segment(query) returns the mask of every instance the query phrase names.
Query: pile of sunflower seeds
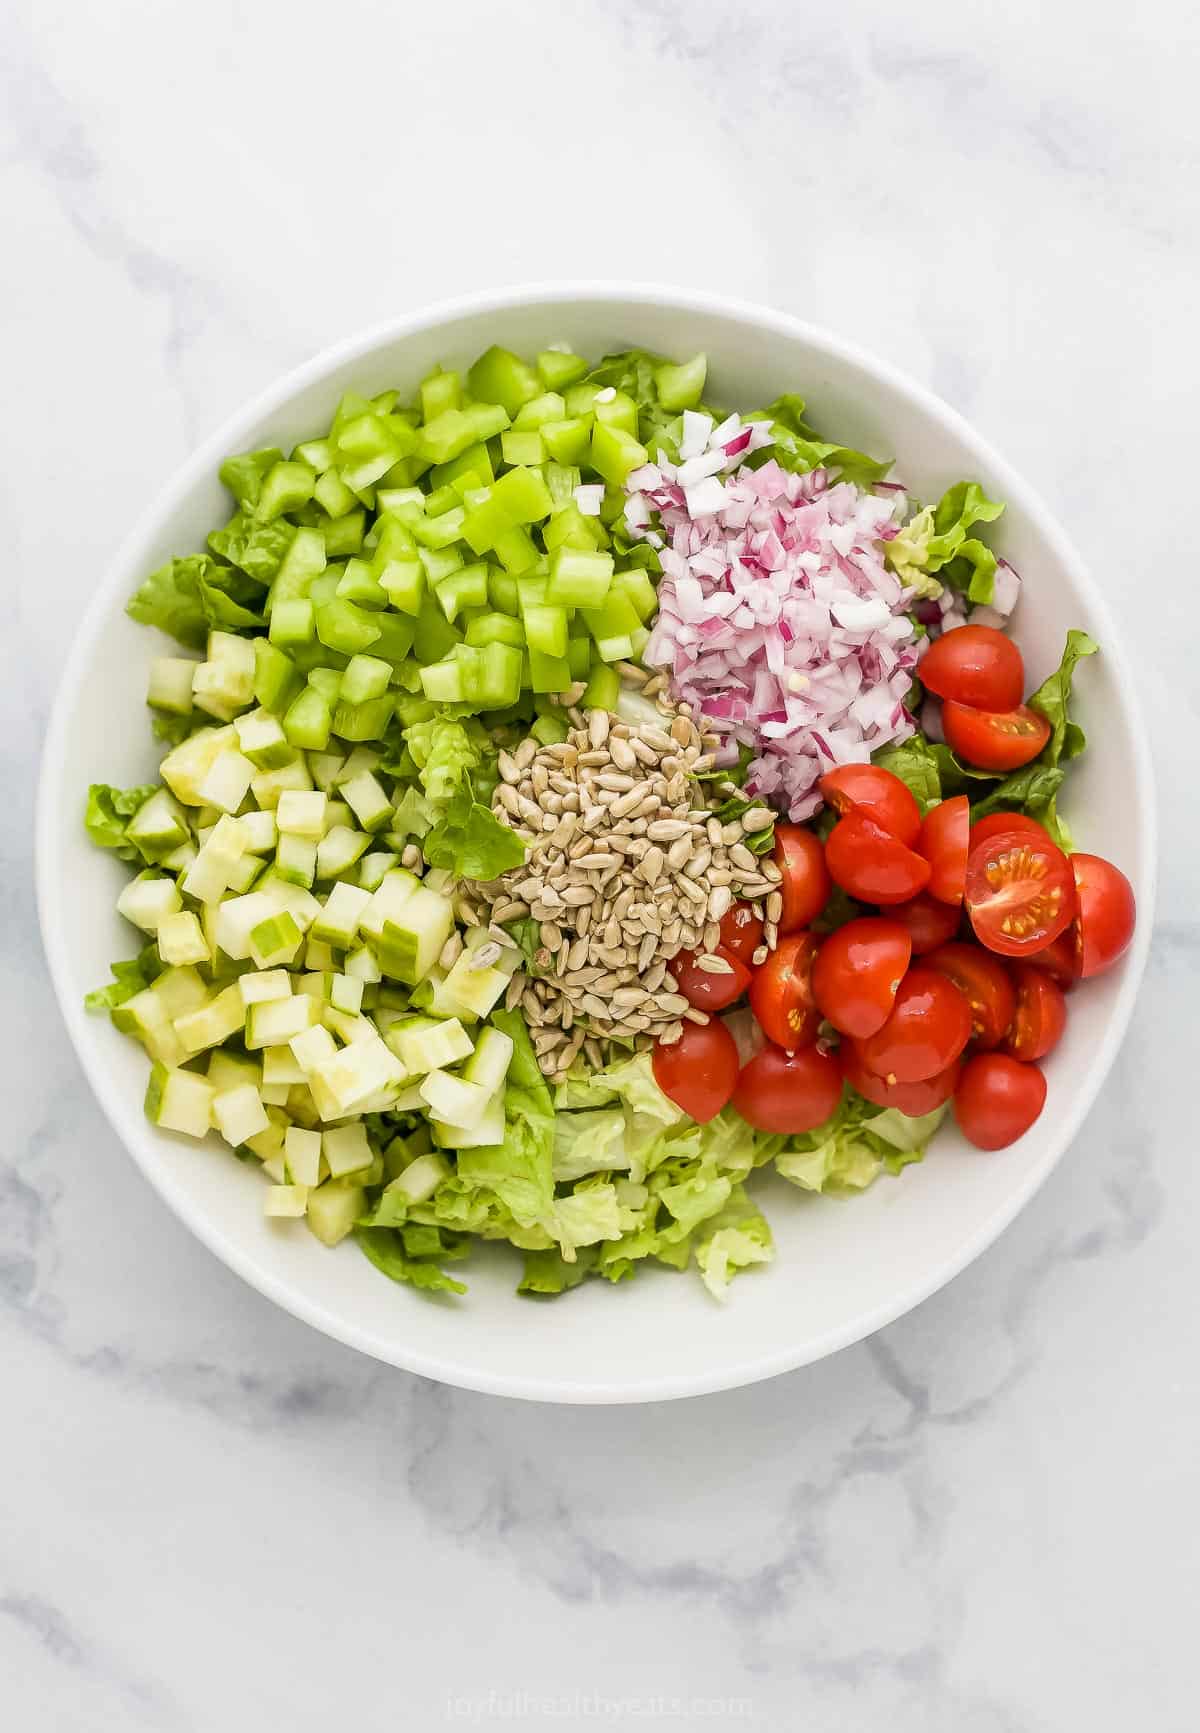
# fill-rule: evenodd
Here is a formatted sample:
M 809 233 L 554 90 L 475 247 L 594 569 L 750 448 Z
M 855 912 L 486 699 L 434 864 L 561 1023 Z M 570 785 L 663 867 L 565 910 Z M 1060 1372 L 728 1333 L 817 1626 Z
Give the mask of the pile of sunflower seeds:
M 513 754 L 501 753 L 493 809 L 529 846 L 524 864 L 495 881 L 465 886 L 459 903 L 467 922 L 500 928 L 530 916 L 539 926 L 533 969 L 514 975 L 506 1003 L 522 1008 L 543 1070 L 551 1078 L 563 1076 L 582 1049 L 596 1067 L 605 1063 L 607 1041 L 615 1038 L 636 1047 L 679 1040 L 685 1020 L 707 1023 L 707 1014 L 688 1005 L 669 966 L 680 950 L 696 951 L 698 968 L 713 974 L 730 971 L 717 952 L 720 921 L 737 899 L 760 902 L 766 919 L 759 962 L 775 942 L 781 901 L 776 863 L 752 853 L 747 840 L 771 827 L 775 814 L 765 806 L 754 806 L 725 824 L 706 805 L 709 788 L 718 804 L 737 791 L 732 783 L 695 780 L 713 768 L 716 737 L 701 734 L 687 706 L 656 700 L 661 722 L 622 722 L 605 711 L 576 709 L 582 688 L 564 694 L 573 728 L 564 742 L 545 746 L 528 737 Z M 655 696 L 662 682 L 629 665 L 621 674 Z

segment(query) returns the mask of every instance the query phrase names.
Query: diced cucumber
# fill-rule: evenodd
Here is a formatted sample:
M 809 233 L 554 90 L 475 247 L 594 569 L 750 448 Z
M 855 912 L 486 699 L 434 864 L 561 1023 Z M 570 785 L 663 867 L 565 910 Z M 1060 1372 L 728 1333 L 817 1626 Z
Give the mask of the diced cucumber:
M 309 1192 L 305 1218 L 310 1231 L 326 1246 L 335 1246 L 350 1233 L 365 1210 L 366 1196 L 361 1186 L 330 1180 Z
M 211 953 L 199 921 L 192 911 L 181 911 L 160 918 L 156 933 L 156 941 L 161 959 L 168 964 L 181 965 L 210 962 Z
M 236 719 L 234 725 L 241 751 L 258 770 L 275 769 L 292 762 L 295 757 L 295 748 L 288 742 L 278 718 L 261 708 Z
M 406 1022 L 397 1024 L 388 1032 L 387 1043 L 398 1056 L 407 1074 L 413 1076 L 448 1067 L 470 1057 L 475 1046 L 458 1018 L 440 1021 L 430 1018 L 414 1018 Z
M 170 877 L 144 877 L 140 875 L 126 886 L 117 900 L 117 911 L 134 925 L 151 934 L 156 933 L 161 920 L 180 911 L 182 907 L 182 899 L 176 881 Z
M 275 770 L 262 772 L 253 778 L 252 785 L 253 796 L 259 808 L 274 813 L 281 795 L 288 790 L 306 790 L 313 786 L 303 754 L 298 752 L 294 761 Z
M 232 1146 L 236 1147 L 268 1129 L 270 1122 L 257 1090 L 252 1084 L 246 1083 L 225 1091 L 216 1092 L 212 1098 L 212 1118 L 223 1138 Z
M 284 1146 L 285 1167 L 292 1181 L 297 1185 L 314 1188 L 320 1183 L 323 1146 L 321 1133 L 291 1124 L 285 1133 Z
M 507 989 L 510 975 L 500 968 L 486 965 L 480 967 L 470 951 L 464 951 L 455 961 L 435 996 L 434 1009 L 449 1015 L 461 1015 L 473 1019 L 486 1017 Z
M 248 1051 L 285 1044 L 321 1019 L 321 1008 L 319 1002 L 303 994 L 296 994 L 288 999 L 250 1005 L 245 1012 L 245 1043 Z
M 362 981 L 344 974 L 334 974 L 329 1001 L 335 1010 L 349 1014 L 358 1014 L 362 1008 L 364 985 Z
M 197 784 L 198 803 L 215 806 L 225 813 L 234 815 L 245 799 L 255 774 L 255 767 L 239 750 L 227 749 L 219 753 Z
M 240 976 L 237 982 L 244 1004 L 248 1007 L 252 1004 L 289 998 L 292 992 L 291 977 L 285 968 L 249 971 Z
M 327 795 L 319 791 L 286 790 L 282 792 L 275 813 L 276 824 L 280 832 L 316 841 L 324 834 Z
M 469 1082 L 444 1070 L 433 1070 L 425 1077 L 420 1086 L 420 1093 L 434 1119 L 470 1130 L 478 1124 L 491 1100 L 491 1093 L 481 1085 Z
M 309 839 L 290 834 L 280 835 L 275 854 L 275 869 L 279 877 L 290 883 L 310 889 L 316 877 L 317 863 L 317 844 Z
M 264 1215 L 273 1218 L 300 1218 L 305 1215 L 309 1193 L 308 1188 L 302 1185 L 272 1185 L 266 1192 L 264 1202 Z
M 386 1189 L 389 1193 L 400 1193 L 412 1204 L 420 1204 L 428 1200 L 451 1171 L 449 1163 L 436 1152 L 430 1151 L 417 1156 L 407 1164 Z
M 316 1024 L 292 1037 L 289 1043 L 290 1051 L 307 1079 L 323 1064 L 336 1057 L 338 1049 L 332 1037 L 323 1024 Z
M 272 970 L 277 965 L 291 965 L 295 959 L 303 938 L 294 916 L 288 910 L 281 910 L 256 923 L 251 930 L 249 938 L 250 954 L 260 970 Z
M 328 1129 L 322 1133 L 322 1153 L 331 1177 L 336 1179 L 361 1171 L 370 1166 L 373 1156 L 367 1137 L 365 1125 L 358 1123 Z
M 370 845 L 370 837 L 365 833 L 344 825 L 338 825 L 329 831 L 316 846 L 316 876 L 320 879 L 330 879 L 346 872 L 356 863 Z
M 346 949 L 351 945 L 359 929 L 359 923 L 372 901 L 371 892 L 343 881 L 334 885 L 311 930 L 315 937 L 341 949 Z
M 306 1082 L 306 1074 L 288 1044 L 263 1049 L 262 1071 L 263 1083 L 268 1086 L 277 1084 L 290 1085 Z
M 478 1036 L 473 1054 L 462 1067 L 461 1075 L 467 1081 L 481 1085 L 490 1092 L 500 1090 L 504 1083 L 514 1050 L 514 1042 L 510 1036 L 492 1027 L 486 1027 Z
M 378 962 L 384 974 L 411 984 L 419 982 L 434 964 L 454 925 L 453 907 L 449 899 L 420 886 L 406 899 L 397 914 L 385 918 L 381 935 Z
M 180 715 L 190 715 L 193 709 L 192 684 L 197 663 L 193 659 L 176 657 L 157 657 L 151 660 L 146 701 L 151 707 Z
M 203 1140 L 212 1126 L 213 1090 L 208 1080 L 196 1073 L 156 1063 L 151 1070 L 144 1103 L 146 1116 L 157 1126 Z
M 497 1092 L 486 1103 L 482 1111 L 471 1126 L 465 1127 L 435 1117 L 432 1122 L 433 1134 L 443 1147 L 457 1149 L 502 1145 L 505 1139 L 506 1127 L 503 1095 Z
M 404 1081 L 404 1069 L 379 1036 L 373 1035 L 345 1048 L 316 1067 L 310 1075 L 310 1087 L 319 1113 L 324 1120 L 340 1119 L 359 1110 L 359 1104 L 377 1092 Z
M 239 820 L 224 813 L 199 848 L 196 858 L 181 881 L 181 888 L 188 895 L 205 904 L 217 904 L 228 888 L 233 875 L 247 848 L 247 836 Z
M 174 1024 L 175 1033 L 187 1053 L 192 1056 L 210 1047 L 219 1045 L 246 1026 L 247 1011 L 236 983 L 221 992 L 205 1006 L 176 1018 Z

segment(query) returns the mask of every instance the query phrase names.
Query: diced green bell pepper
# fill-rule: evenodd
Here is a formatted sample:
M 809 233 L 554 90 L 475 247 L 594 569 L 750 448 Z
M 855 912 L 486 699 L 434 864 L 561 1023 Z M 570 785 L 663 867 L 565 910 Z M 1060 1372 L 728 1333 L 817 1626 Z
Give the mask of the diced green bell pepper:
M 519 614 L 519 603 L 518 580 L 510 574 L 493 565 L 489 570 L 488 590 L 490 607 L 499 612 L 515 615 Z
M 354 656 L 341 676 L 341 697 L 349 703 L 360 704 L 383 695 L 387 691 L 392 675 L 391 663 L 376 657 L 360 654 Z
M 381 610 L 388 605 L 388 596 L 372 572 L 370 565 L 361 559 L 351 559 L 347 563 L 344 571 L 337 585 L 336 595 L 359 604 L 369 610 Z
M 357 554 L 363 547 L 366 513 L 359 507 L 339 517 L 326 519 L 319 526 L 324 541 L 327 558 L 337 558 Z
M 635 438 L 638 431 L 637 406 L 633 398 L 619 391 L 610 399 L 597 398 L 593 403 L 593 412 L 597 422 L 623 431 Z
M 336 596 L 316 608 L 316 631 L 321 643 L 332 649 L 351 655 L 368 649 L 380 637 L 380 631 L 370 614 L 352 602 Z
M 453 621 L 463 608 L 485 606 L 488 598 L 488 569 L 484 562 L 460 568 L 441 581 L 436 587 L 436 597 L 448 621 Z
M 494 344 L 469 369 L 467 380 L 469 391 L 473 397 L 484 402 L 502 405 L 509 416 L 515 415 L 522 405 L 538 395 L 540 384 L 538 375 L 519 356 Z
M 456 504 L 453 509 L 447 510 L 435 517 L 429 517 L 413 525 L 413 532 L 418 542 L 424 547 L 437 550 L 446 548 L 462 536 L 465 511 L 461 505 Z
M 266 639 L 259 637 L 254 640 L 255 658 L 254 697 L 260 706 L 276 714 L 285 710 L 300 687 L 301 676 L 290 656 Z
M 560 421 L 565 415 L 565 401 L 557 392 L 547 392 L 525 403 L 515 417 L 513 423 L 514 430 L 537 430 L 546 422 Z
M 272 582 L 266 604 L 268 615 L 277 601 L 308 594 L 312 579 L 325 570 L 327 561 L 324 539 L 320 530 L 303 527 L 298 529 L 290 542 Z
M 269 522 L 306 504 L 313 496 L 317 476 L 306 463 L 285 460 L 275 464 L 264 479 L 255 509 L 255 515 L 260 521 Z
M 581 703 L 584 709 L 594 708 L 615 711 L 621 688 L 620 676 L 614 668 L 608 665 L 598 665 L 592 669 Z
M 563 419 L 542 424 L 539 430 L 544 446 L 552 458 L 563 464 L 579 465 L 588 455 L 594 418 L 590 415 Z
M 611 487 L 618 488 L 623 486 L 628 475 L 647 461 L 646 449 L 625 429 L 597 419 L 591 438 L 590 453 L 592 466 Z
M 425 568 L 417 557 L 390 560 L 379 573 L 379 582 L 392 606 L 407 614 L 415 615 L 419 612 L 426 585 Z
M 315 619 L 314 606 L 310 598 L 299 597 L 278 602 L 272 611 L 269 626 L 270 641 L 275 644 L 290 645 L 312 641 L 315 636 Z
M 562 657 L 567 654 L 568 640 L 568 623 L 565 608 L 545 605 L 533 605 L 524 609 L 524 626 L 529 649 L 554 657 Z
M 630 600 L 643 626 L 649 622 L 657 610 L 657 593 L 652 580 L 647 572 L 641 569 L 630 569 L 615 574 L 612 581 L 612 590 Z
M 588 362 L 582 357 L 573 353 L 554 350 L 546 350 L 538 353 L 536 360 L 537 373 L 547 391 L 560 392 L 583 378 L 588 370 Z
M 507 613 L 490 611 L 469 620 L 465 632 L 466 644 L 481 648 L 493 642 L 500 642 L 520 648 L 525 646 L 525 629 L 520 620 Z
M 610 590 L 614 561 L 610 554 L 597 551 L 586 551 L 568 546 L 560 546 L 551 554 L 549 575 L 546 591 L 546 601 L 557 605 L 595 609 L 603 603 Z
M 655 370 L 655 380 L 659 401 L 664 409 L 673 412 L 696 408 L 702 398 L 707 376 L 707 356 L 700 353 L 682 364 L 665 363 Z
M 421 382 L 420 391 L 422 421 L 428 424 L 446 411 L 460 409 L 462 401 L 462 383 L 458 372 L 443 371 L 439 366 Z
M 311 491 L 313 497 L 331 519 L 339 519 L 354 509 L 357 503 L 356 496 L 346 485 L 334 469 L 329 469 L 317 479 Z
M 516 703 L 520 698 L 525 660 L 520 649 L 509 644 L 496 641 L 479 648 L 478 681 L 472 699 L 486 709 L 502 709 Z
M 586 637 L 571 637 L 567 641 L 567 657 L 573 680 L 587 680 L 591 667 L 592 647 L 590 639 Z
M 434 598 L 427 595 L 422 602 L 415 624 L 413 651 L 417 661 L 423 666 L 440 662 L 461 639 L 460 635 L 448 621 Z
M 546 453 L 541 437 L 536 429 L 514 430 L 501 433 L 501 450 L 504 463 L 515 466 L 522 465 L 540 465 L 545 461 Z
M 513 526 L 503 530 L 496 536 L 493 546 L 494 553 L 506 570 L 514 576 L 527 572 L 538 562 L 538 550 L 527 530 L 519 526 Z
M 323 751 L 328 744 L 331 730 L 332 712 L 328 700 L 312 685 L 305 687 L 289 706 L 283 718 L 284 732 L 290 744 L 304 750 Z
M 389 694 L 357 704 L 341 701 L 336 705 L 332 720 L 332 732 L 343 740 L 357 743 L 383 738 L 393 713 L 393 701 Z
M 528 652 L 531 688 L 536 693 L 554 693 L 563 691 L 573 682 L 569 662 L 565 656 L 546 655 L 531 648 Z

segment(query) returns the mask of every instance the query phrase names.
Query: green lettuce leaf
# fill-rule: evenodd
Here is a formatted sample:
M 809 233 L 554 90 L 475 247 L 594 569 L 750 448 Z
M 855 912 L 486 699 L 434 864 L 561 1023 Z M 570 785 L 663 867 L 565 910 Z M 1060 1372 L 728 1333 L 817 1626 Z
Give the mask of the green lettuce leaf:
M 89 787 L 84 820 L 88 835 L 96 845 L 113 851 L 123 860 L 134 861 L 140 858 L 139 851 L 125 838 L 129 821 L 146 801 L 157 792 L 158 785 L 144 785 L 122 790 L 109 785 L 94 784 Z
M 942 798 L 942 778 L 936 751 L 919 732 L 900 744 L 887 747 L 873 756 L 872 762 L 896 775 L 912 792 L 923 815 Z
M 1086 747 L 1086 739 L 1082 729 L 1070 720 L 1068 712 L 1075 669 L 1081 660 L 1098 652 L 1098 645 L 1085 630 L 1073 629 L 1068 632 L 1063 655 L 1059 667 L 1029 698 L 1029 706 L 1045 718 L 1051 725 L 1051 738 L 1035 763 L 1057 767 L 1061 760 L 1078 756 Z
M 155 626 L 190 648 L 204 648 L 210 626 L 225 630 L 262 630 L 263 618 L 242 603 L 236 593 L 241 574 L 206 555 L 190 555 L 173 559 L 146 578 L 127 606 L 129 616 L 140 623 Z
M 212 552 L 228 563 L 239 568 L 258 584 L 265 586 L 271 582 L 295 534 L 294 525 L 282 518 L 262 525 L 239 510 L 223 528 L 209 534 L 208 544 Z
M 618 1108 L 559 1113 L 555 1117 L 553 1175 L 557 1183 L 569 1183 L 592 1173 L 627 1169 L 630 1165 L 630 1157 L 626 1150 L 626 1115 Z
M 505 1092 L 506 1135 L 504 1144 L 459 1151 L 456 1174 L 461 1185 L 490 1193 L 520 1224 L 546 1228 L 552 1223 L 555 1199 L 552 1166 L 555 1123 L 537 1094 L 510 1082 Z
M 467 790 L 462 790 L 445 805 L 439 818 L 423 837 L 422 851 L 428 865 L 448 869 L 457 876 L 485 881 L 494 879 L 523 862 L 527 851 L 524 842 L 494 816 L 490 808 L 481 804 Z
M 243 510 L 249 510 L 257 504 L 265 477 L 278 461 L 282 460 L 283 454 L 278 448 L 267 448 L 257 451 L 234 455 L 225 459 L 219 470 L 220 481 L 227 487 Z
M 137 958 L 115 961 L 109 966 L 114 980 L 106 986 L 92 991 L 85 996 L 84 1005 L 88 1011 L 110 1011 L 142 991 L 161 973 L 162 965 L 155 946 L 151 944 Z
M 526 1252 L 522 1277 L 518 1285 L 518 1293 L 536 1296 L 554 1296 L 577 1287 L 596 1266 L 597 1258 L 596 1247 L 583 1247 L 573 1261 L 568 1262 L 557 1247 Z
M 774 446 L 765 448 L 750 461 L 755 468 L 774 457 L 783 469 L 794 472 L 806 472 L 818 467 L 827 467 L 836 470 L 841 478 L 863 488 L 869 488 L 885 477 L 891 467 L 892 460 L 876 460 L 857 450 L 821 440 L 803 418 L 804 401 L 791 393 L 782 395 L 762 409 L 745 413 L 744 420 L 771 420 Z
M 619 1239 L 622 1230 L 619 1205 L 615 1188 L 609 1181 L 597 1180 L 577 1185 L 573 1191 L 557 1199 L 553 1206 L 551 1229 L 565 1258 L 569 1261 L 574 1257 L 576 1248 Z
M 742 1187 L 734 1187 L 723 1209 L 706 1223 L 695 1244 L 694 1255 L 706 1288 L 718 1300 L 725 1299 L 733 1276 L 740 1270 L 771 1261 L 774 1255 L 774 1242 L 766 1219 L 747 1197 Z
M 1004 510 L 1003 503 L 989 500 L 977 482 L 961 481 L 946 491 L 936 507 L 927 507 L 915 515 L 886 546 L 885 557 L 903 585 L 915 595 L 940 595 L 943 586 L 932 575 L 941 571 L 953 586 L 966 592 L 972 602 L 989 603 L 993 600 L 996 555 L 985 544 L 967 533 L 978 523 L 994 522 Z
M 466 1286 L 452 1278 L 434 1261 L 410 1255 L 403 1234 L 392 1229 L 361 1226 L 355 1229 L 355 1239 L 373 1265 L 392 1280 L 432 1292 L 466 1293 Z
M 778 1173 L 804 1190 L 843 1194 L 866 1189 L 886 1166 L 893 1173 L 924 1156 L 926 1145 L 946 1113 L 945 1106 L 920 1119 L 908 1119 L 892 1110 L 882 1111 L 848 1089 L 833 1116 L 823 1125 L 799 1137 L 769 1140 Z

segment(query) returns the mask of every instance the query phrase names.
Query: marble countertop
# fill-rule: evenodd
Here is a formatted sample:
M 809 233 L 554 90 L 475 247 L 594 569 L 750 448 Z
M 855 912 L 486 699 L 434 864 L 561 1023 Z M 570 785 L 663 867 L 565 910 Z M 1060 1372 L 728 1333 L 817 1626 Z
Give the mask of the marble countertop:
M 821 13 L 780 0 L 485 4 L 163 4 L 17 0 L 0 22 L 4 513 L 9 627 L 4 635 L 0 1071 L 8 1121 L 0 1168 L 0 1703 L 21 1733 L 414 1727 L 588 1722 L 927 1733 L 1190 1730 L 1197 1568 L 1196 1149 L 1197 803 L 1169 798 L 1173 744 L 1196 733 L 1194 530 L 1171 500 L 1190 484 L 1197 344 L 1200 25 L 1178 0 L 1131 8 L 845 4 Z M 744 1392 L 640 1410 L 551 1410 L 452 1391 L 371 1363 L 285 1317 L 220 1266 L 168 1215 L 102 1124 L 51 999 L 32 910 L 30 833 L 37 754 L 72 618 L 134 512 L 208 429 L 282 370 L 347 331 L 417 303 L 485 284 L 601 270 L 627 232 L 631 274 L 735 291 L 835 326 L 931 383 L 1036 480 L 1094 565 L 1132 646 L 1166 790 L 1160 922 L 1145 989 L 1123 1055 L 1078 1142 L 1026 1215 L 969 1272 L 906 1319 L 826 1363 Z

